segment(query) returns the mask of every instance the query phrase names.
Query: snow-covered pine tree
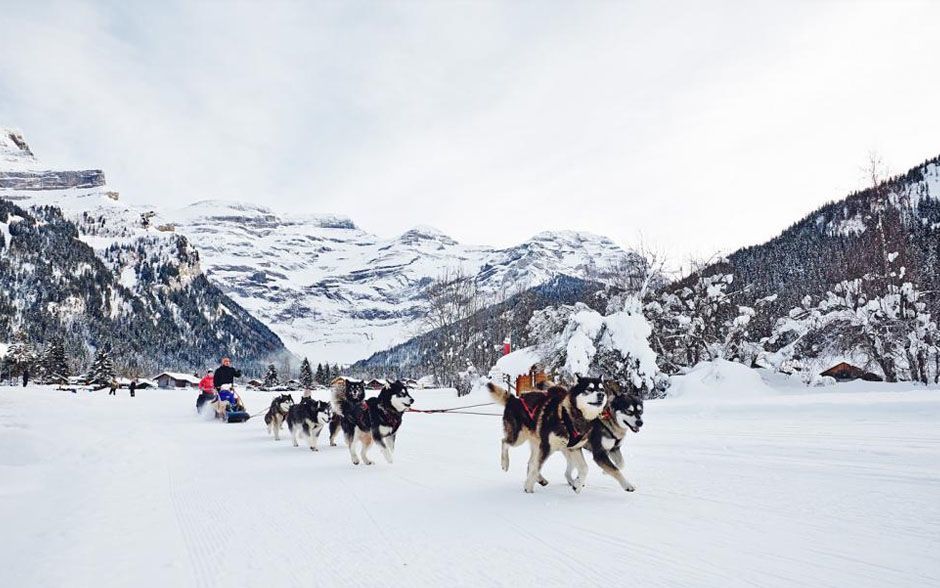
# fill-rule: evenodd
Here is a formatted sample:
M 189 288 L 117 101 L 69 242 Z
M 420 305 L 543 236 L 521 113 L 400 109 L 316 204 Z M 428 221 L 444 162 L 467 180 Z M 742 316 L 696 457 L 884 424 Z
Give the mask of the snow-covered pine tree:
M 312 388 L 314 383 L 314 378 L 309 360 L 305 357 L 301 363 L 299 380 L 304 389 L 308 389 Z
M 318 384 L 323 385 L 327 385 L 328 383 L 324 370 L 323 365 L 318 363 L 318 364 L 315 376 L 315 380 Z
M 112 360 L 111 361 L 110 353 L 103 348 L 99 348 L 87 376 L 86 381 L 89 385 L 100 386 L 106 386 L 110 384 L 115 377 L 115 372 Z
M 274 364 L 269 364 L 267 368 L 265 376 L 264 375 L 263 386 L 266 388 L 276 387 L 279 383 L 278 373 Z
M 4 360 L 5 366 L 5 370 L 8 371 L 11 378 L 19 377 L 26 370 L 33 372 L 37 359 L 36 351 L 23 334 L 18 334 L 8 349 L 7 355 Z
M 66 384 L 70 375 L 66 357 L 64 344 L 61 338 L 55 337 L 50 342 L 45 349 L 41 360 L 42 374 L 43 382 L 51 384 Z

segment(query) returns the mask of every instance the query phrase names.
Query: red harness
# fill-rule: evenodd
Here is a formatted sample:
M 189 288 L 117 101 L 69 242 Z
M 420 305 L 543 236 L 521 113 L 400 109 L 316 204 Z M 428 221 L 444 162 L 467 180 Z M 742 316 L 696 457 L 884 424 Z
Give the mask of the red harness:
M 534 420 L 537 411 L 541 405 L 540 403 L 530 407 L 523 397 L 519 395 L 519 399 L 524 409 L 530 418 L 530 419 Z

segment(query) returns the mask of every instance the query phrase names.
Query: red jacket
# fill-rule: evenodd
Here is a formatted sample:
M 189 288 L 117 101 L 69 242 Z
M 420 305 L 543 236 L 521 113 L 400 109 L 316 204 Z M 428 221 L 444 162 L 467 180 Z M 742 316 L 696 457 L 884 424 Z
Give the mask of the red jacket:
M 214 386 L 213 377 L 211 374 L 204 377 L 199 383 L 199 389 L 204 393 L 214 393 Z

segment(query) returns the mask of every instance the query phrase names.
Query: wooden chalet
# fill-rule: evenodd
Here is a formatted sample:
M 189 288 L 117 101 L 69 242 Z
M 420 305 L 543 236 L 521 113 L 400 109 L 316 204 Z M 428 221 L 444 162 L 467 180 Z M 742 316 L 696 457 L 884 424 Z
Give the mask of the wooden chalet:
M 153 378 L 160 389 L 166 389 L 196 387 L 198 386 L 200 379 L 196 376 L 192 374 L 169 372 L 164 372 Z
M 850 381 L 860 379 L 867 381 L 883 381 L 882 377 L 874 373 L 867 371 L 862 368 L 852 365 L 846 362 L 841 362 L 823 372 L 819 375 L 832 377 L 838 381 Z

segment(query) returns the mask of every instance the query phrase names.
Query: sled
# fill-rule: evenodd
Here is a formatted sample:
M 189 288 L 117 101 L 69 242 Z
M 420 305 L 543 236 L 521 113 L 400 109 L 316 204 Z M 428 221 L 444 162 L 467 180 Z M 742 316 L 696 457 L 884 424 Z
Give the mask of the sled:
M 227 388 L 223 386 L 219 393 L 220 398 L 228 403 L 223 417 L 226 423 L 239 423 L 247 421 L 250 417 L 238 395 L 231 386 Z
M 248 420 L 250 416 L 248 412 L 243 410 L 238 410 L 234 410 L 226 411 L 225 419 L 227 423 L 239 423 L 244 422 Z

